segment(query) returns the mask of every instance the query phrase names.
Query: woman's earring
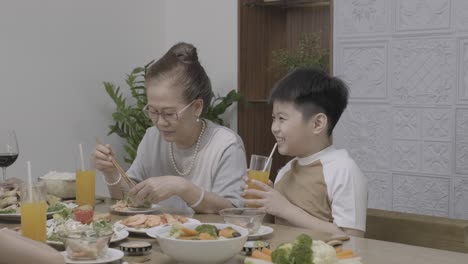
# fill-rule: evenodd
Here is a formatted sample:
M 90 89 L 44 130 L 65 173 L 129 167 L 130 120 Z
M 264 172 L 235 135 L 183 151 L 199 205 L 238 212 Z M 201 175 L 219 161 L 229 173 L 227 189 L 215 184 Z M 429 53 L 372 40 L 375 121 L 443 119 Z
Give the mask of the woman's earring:
M 196 122 L 200 122 L 200 118 L 198 117 L 197 116 Z

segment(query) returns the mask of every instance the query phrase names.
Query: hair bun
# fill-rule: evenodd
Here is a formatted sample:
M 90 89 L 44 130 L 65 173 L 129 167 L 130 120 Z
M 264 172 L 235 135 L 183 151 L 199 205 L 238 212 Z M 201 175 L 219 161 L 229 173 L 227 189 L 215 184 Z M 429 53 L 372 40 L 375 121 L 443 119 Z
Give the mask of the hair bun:
M 180 62 L 185 63 L 191 63 L 196 62 L 198 61 L 198 57 L 196 48 L 191 44 L 180 42 L 182 43 L 178 43 L 171 48 L 172 52 Z

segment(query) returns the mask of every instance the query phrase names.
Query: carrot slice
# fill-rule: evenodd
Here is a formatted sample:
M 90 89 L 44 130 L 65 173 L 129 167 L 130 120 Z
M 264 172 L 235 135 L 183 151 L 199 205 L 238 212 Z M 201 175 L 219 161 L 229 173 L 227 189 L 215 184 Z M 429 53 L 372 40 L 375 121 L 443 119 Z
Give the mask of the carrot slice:
M 200 233 L 198 237 L 201 239 L 199 240 L 214 240 L 217 238 L 215 238 L 209 234 L 207 233 Z
M 184 227 L 182 227 L 181 230 L 188 236 L 194 236 L 198 235 L 198 232 L 196 230 Z
M 254 250 L 252 253 L 252 258 L 262 259 L 263 260 L 270 261 L 270 262 L 272 261 L 271 256 L 268 255 L 258 250 Z
M 353 251 L 351 250 L 346 250 L 342 251 L 336 254 L 339 255 L 346 255 L 353 254 Z
M 351 258 L 355 256 L 354 252 L 351 250 L 347 250 L 343 251 L 337 252 L 337 258 L 342 259 L 347 258 Z
M 272 250 L 265 247 L 263 247 L 261 251 L 263 253 L 269 256 L 271 256 L 272 252 Z

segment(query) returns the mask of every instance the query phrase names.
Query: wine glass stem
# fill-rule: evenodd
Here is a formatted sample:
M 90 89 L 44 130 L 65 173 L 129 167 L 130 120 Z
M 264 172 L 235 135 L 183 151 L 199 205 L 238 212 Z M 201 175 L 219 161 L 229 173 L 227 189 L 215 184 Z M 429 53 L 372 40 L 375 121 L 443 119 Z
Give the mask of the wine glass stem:
M 6 167 L 2 167 L 3 171 L 3 181 L 6 181 Z

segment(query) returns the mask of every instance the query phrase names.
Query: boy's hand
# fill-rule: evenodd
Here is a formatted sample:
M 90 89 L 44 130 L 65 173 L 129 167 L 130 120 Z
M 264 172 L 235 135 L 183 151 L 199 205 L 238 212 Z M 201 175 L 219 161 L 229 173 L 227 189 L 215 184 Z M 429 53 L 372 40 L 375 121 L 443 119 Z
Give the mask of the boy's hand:
M 248 175 L 244 175 L 242 179 L 244 183 L 244 184 L 241 185 L 241 189 L 244 190 L 248 189 L 248 182 L 249 180 Z M 273 183 L 270 179 L 268 182 L 268 186 L 272 188 L 273 188 Z
M 292 206 L 290 202 L 280 193 L 272 188 L 269 184 L 265 184 L 256 180 L 251 181 L 262 190 L 250 189 L 245 189 L 241 196 L 250 195 L 254 195 L 260 198 L 258 199 L 245 199 L 244 202 L 246 206 L 259 206 L 265 209 L 267 213 L 284 218 L 285 218 L 282 214 L 285 208 Z

